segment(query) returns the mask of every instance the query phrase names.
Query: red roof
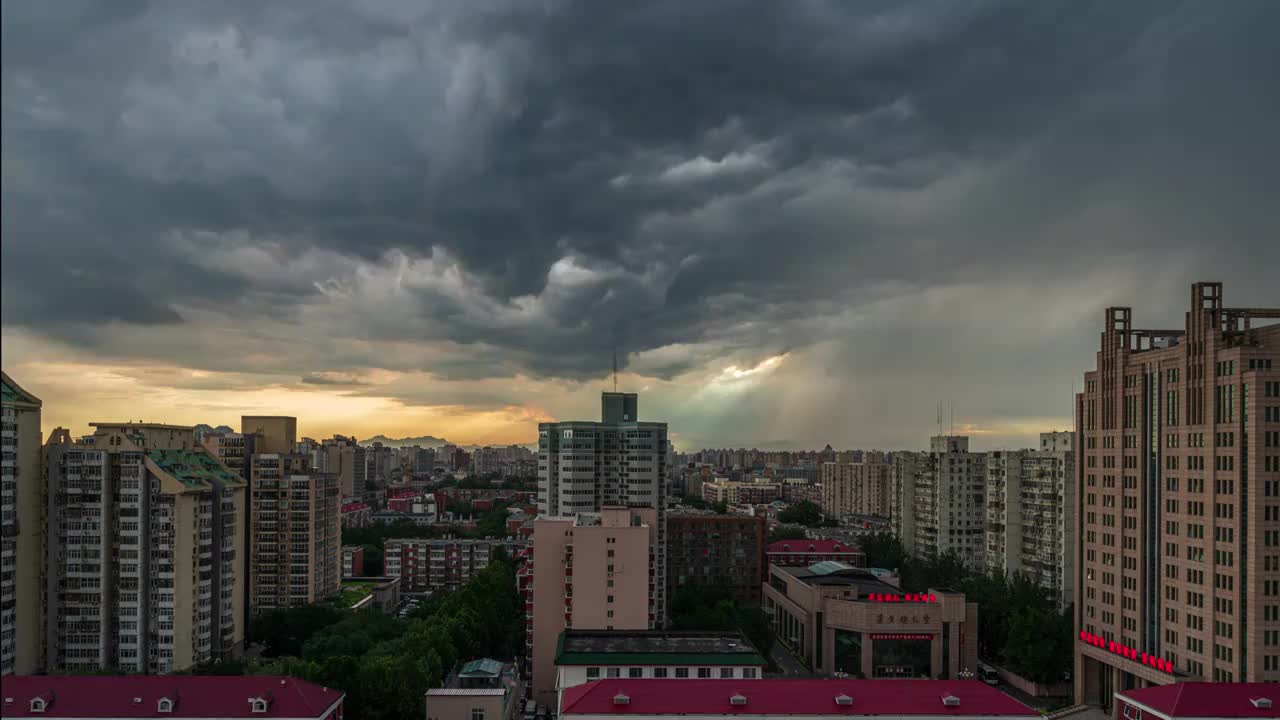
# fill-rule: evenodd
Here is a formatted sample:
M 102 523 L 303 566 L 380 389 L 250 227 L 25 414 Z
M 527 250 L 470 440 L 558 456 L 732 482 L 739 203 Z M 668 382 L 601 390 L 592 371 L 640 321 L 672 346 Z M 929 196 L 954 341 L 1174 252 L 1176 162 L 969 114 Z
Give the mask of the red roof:
M 756 680 L 614 679 L 596 681 L 564 690 L 562 714 L 673 715 L 829 715 L 968 716 L 981 715 L 1040 719 L 1039 713 L 980 681 L 917 680 L 760 679 Z M 944 705 L 943 698 L 949 696 L 959 698 L 959 705 Z M 838 704 L 836 697 L 843 695 L 853 699 L 849 705 Z M 733 704 L 730 698 L 736 694 L 746 698 L 745 704 Z M 629 700 L 624 704 L 615 704 L 615 696 L 622 694 Z
M 1119 693 L 1120 697 L 1130 699 L 1172 718 L 1280 718 L 1280 685 L 1273 683 L 1232 683 L 1182 682 L 1167 685 L 1128 690 Z M 1266 698 L 1272 700 L 1272 707 L 1257 707 L 1252 700 Z
M 320 718 L 344 696 L 342 691 L 287 677 L 273 676 L 17 676 L 4 678 L 0 714 L 4 717 L 119 718 Z M 251 698 L 268 700 L 266 713 L 252 713 Z M 31 699 L 41 697 L 48 703 L 45 712 L 31 712 Z M 158 712 L 158 703 L 163 697 L 174 701 L 171 713 Z
M 774 553 L 799 553 L 808 552 L 821 553 L 844 552 L 858 552 L 858 550 L 845 543 L 831 540 L 814 540 L 792 539 L 774 542 L 767 546 L 767 552 Z
M 370 506 L 361 502 L 352 502 L 341 505 L 341 513 L 354 512 L 360 510 L 369 509 Z

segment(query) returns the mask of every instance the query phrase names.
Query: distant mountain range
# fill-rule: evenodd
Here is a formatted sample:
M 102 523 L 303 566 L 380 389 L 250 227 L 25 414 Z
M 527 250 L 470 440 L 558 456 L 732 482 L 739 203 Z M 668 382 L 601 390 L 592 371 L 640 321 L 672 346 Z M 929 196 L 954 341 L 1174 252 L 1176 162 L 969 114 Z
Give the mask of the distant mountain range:
M 230 426 L 222 425 L 215 427 L 202 423 L 194 426 L 197 435 L 202 435 L 224 433 L 231 433 L 235 432 Z
M 428 447 L 440 447 L 449 444 L 447 440 L 431 436 L 407 437 L 396 439 L 379 434 L 361 441 L 360 444 L 366 446 L 379 442 L 388 447 L 420 446 L 425 448 Z

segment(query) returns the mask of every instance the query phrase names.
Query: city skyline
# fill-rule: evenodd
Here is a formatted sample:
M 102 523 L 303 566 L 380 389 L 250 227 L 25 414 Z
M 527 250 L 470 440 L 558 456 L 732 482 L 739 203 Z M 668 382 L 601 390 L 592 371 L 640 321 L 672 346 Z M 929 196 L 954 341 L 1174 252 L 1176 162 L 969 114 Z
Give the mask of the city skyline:
M 5 370 L 45 401 L 44 426 L 83 431 L 90 420 L 228 424 L 241 415 L 283 413 L 304 418 L 311 435 L 437 435 L 462 444 L 534 443 L 537 423 L 594 417 L 592 396 L 607 388 L 615 350 L 621 390 L 641 392 L 681 449 L 725 446 L 918 448 L 932 431 L 937 401 L 956 405 L 957 428 L 978 450 L 1034 446 L 1039 432 L 1071 427 L 1072 399 L 1106 306 L 1135 306 L 1148 326 L 1180 326 L 1181 313 L 1163 301 L 1197 280 L 1226 281 L 1240 304 L 1269 305 L 1280 251 L 1268 188 L 1280 159 L 1269 129 L 1280 103 L 1264 68 L 1276 66 L 1276 3 L 936 3 L 924 2 L 751 6 L 669 3 L 614 14 L 592 3 L 408 5 L 3 5 L 4 153 L 1 333 Z

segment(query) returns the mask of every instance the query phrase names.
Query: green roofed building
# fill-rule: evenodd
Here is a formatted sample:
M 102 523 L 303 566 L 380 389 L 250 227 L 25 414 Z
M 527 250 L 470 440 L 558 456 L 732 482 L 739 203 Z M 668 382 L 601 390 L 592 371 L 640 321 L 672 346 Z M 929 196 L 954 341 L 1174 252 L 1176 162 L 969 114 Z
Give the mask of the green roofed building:
M 624 678 L 695 679 L 756 679 L 762 677 L 768 660 L 743 636 L 738 632 L 715 631 L 644 630 L 624 631 L 567 629 L 560 635 L 555 659 L 557 704 L 564 689 L 600 679 Z
M 128 673 L 169 673 L 242 652 L 245 623 L 244 561 L 245 481 L 197 444 L 192 427 L 151 423 L 92 423 L 94 434 L 73 440 L 67 430 L 55 429 L 44 451 L 48 479 L 46 593 L 44 636 L 45 670 L 51 672 L 88 672 L 108 667 Z

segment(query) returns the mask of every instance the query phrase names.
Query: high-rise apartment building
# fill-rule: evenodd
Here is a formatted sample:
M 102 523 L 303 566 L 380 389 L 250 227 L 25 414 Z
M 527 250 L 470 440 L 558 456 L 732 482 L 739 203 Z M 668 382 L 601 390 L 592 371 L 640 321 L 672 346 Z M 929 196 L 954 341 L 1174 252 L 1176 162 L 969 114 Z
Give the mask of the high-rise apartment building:
M 1280 318 L 1280 309 L 1226 307 L 1221 282 L 1193 284 L 1183 329 L 1136 329 L 1130 307 L 1108 307 L 1095 369 L 1085 373 L 1084 390 L 1076 399 L 1078 454 L 1076 500 L 1080 533 L 1077 541 L 1075 690 L 1078 701 L 1107 705 L 1115 691 L 1173 682 L 1182 677 L 1219 681 L 1280 681 L 1280 325 L 1255 326 L 1256 320 Z
M 287 416 L 241 416 L 241 431 L 243 435 L 255 437 L 253 452 L 258 453 L 289 454 L 294 452 L 297 441 L 297 417 Z
M 985 496 L 986 484 L 986 455 L 969 452 L 969 437 L 944 435 L 931 438 L 930 452 L 912 463 L 900 458 L 902 464 L 889 471 L 899 505 L 895 526 L 908 549 L 920 557 L 956 553 L 974 570 L 985 570 L 986 518 Z
M 45 540 L 43 527 L 44 503 L 43 456 L 41 430 L 41 401 L 18 385 L 6 374 L 0 373 L 0 518 L 0 675 L 33 674 L 41 669 L 43 610 L 41 587 Z
M 322 440 L 320 446 L 313 452 L 313 465 L 318 471 L 335 474 L 339 480 L 340 492 L 344 499 L 357 499 L 357 490 L 362 494 L 364 490 L 364 453 L 354 439 L 339 435 Z M 357 449 L 359 451 L 360 481 L 357 489 L 356 482 Z
M 828 462 L 821 465 L 820 476 L 823 512 L 830 516 L 837 517 L 848 514 L 870 515 L 889 517 L 890 465 L 880 453 L 873 456 L 857 462 Z
M 532 573 L 532 582 L 526 598 L 528 663 L 534 699 L 543 704 L 555 702 L 555 662 L 557 642 L 563 629 L 630 630 L 652 629 L 662 621 L 656 603 L 663 590 L 656 575 L 658 523 L 657 511 L 652 508 L 604 507 L 600 512 L 537 518 L 534 524 L 532 555 L 522 572 Z
M 253 510 L 250 549 L 250 608 L 255 611 L 312 604 L 338 593 L 341 577 L 341 527 L 339 482 L 336 475 L 312 470 L 309 456 L 295 454 L 255 453 L 250 460 L 250 497 Z
M 1073 434 L 1069 432 L 1041 433 L 1041 450 L 994 451 L 986 454 L 987 487 L 986 561 L 989 569 L 1007 574 L 1022 573 L 1038 585 L 1053 590 L 1063 608 L 1072 601 L 1074 518 L 1074 467 Z
M 637 421 L 638 397 L 635 393 L 607 393 L 602 393 L 602 422 L 582 421 L 539 424 L 538 489 L 538 509 L 541 516 L 569 516 L 584 512 L 598 512 L 605 506 L 646 507 L 656 509 L 658 613 L 661 622 L 665 616 L 666 538 L 665 517 L 669 491 L 667 470 L 668 444 L 666 423 Z
M 46 446 L 47 500 L 47 563 L 44 596 L 46 612 L 46 661 L 48 670 L 82 672 L 109 667 L 129 673 L 165 673 L 185 669 L 214 658 L 237 655 L 243 648 L 244 622 L 241 524 L 245 514 L 244 481 L 196 443 L 192 427 L 138 423 L 94 423 L 95 433 L 73 442 L 67 430 L 57 429 Z
M 404 539 L 389 539 L 384 542 L 384 576 L 401 578 L 401 591 L 414 593 L 456 590 L 489 565 L 496 542 L 476 539 L 431 539 L 408 538 Z
M 927 453 L 907 451 L 889 453 L 889 512 L 891 532 L 902 542 L 905 550 L 914 554 L 916 530 L 915 515 L 915 502 L 916 482 L 923 468 L 928 465 L 929 457 Z

